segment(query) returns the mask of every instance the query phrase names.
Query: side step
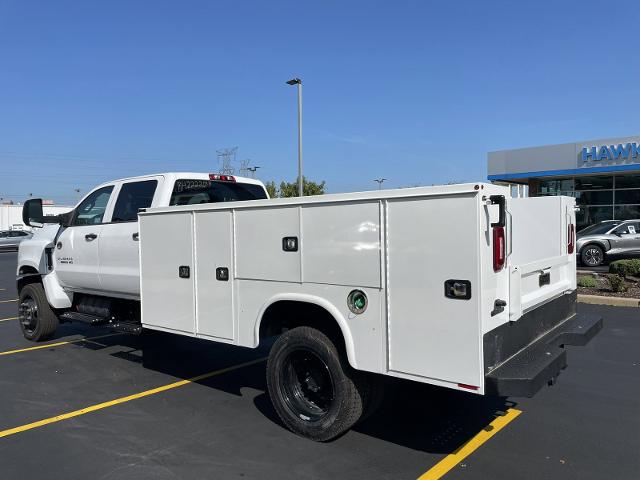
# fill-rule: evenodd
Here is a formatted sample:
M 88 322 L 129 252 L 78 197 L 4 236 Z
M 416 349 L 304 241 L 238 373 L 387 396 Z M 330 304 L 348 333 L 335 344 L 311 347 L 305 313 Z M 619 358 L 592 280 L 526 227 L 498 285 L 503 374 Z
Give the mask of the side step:
M 142 327 L 140 323 L 126 322 L 114 322 L 109 325 L 111 329 L 119 332 L 131 334 L 138 335 L 142 332 Z
M 113 330 L 119 332 L 137 335 L 142 332 L 142 327 L 140 323 L 123 321 L 114 321 L 109 318 L 102 317 L 78 312 L 68 311 L 60 315 L 59 318 L 62 321 L 72 321 L 86 323 L 93 326 L 107 326 Z
M 102 317 L 83 313 L 70 311 L 66 311 L 58 317 L 62 321 L 73 321 L 86 323 L 94 326 L 103 325 L 109 323 L 109 318 Z

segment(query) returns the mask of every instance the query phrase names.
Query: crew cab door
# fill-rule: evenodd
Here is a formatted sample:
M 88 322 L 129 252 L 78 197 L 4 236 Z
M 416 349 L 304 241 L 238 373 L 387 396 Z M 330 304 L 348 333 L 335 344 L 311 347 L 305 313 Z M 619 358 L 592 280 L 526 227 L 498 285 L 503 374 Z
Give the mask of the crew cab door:
M 106 222 L 103 226 L 99 248 L 99 273 L 102 291 L 121 296 L 139 297 L 139 240 L 138 211 L 155 205 L 153 201 L 159 184 L 162 180 L 161 176 L 140 180 L 135 180 L 121 183 L 115 194 L 116 198 L 113 210 Z
M 62 285 L 73 290 L 100 290 L 98 271 L 98 247 L 103 225 L 103 221 L 114 186 L 108 185 L 97 189 L 88 195 L 75 209 L 71 223 L 59 236 L 54 251 L 54 263 L 58 278 Z

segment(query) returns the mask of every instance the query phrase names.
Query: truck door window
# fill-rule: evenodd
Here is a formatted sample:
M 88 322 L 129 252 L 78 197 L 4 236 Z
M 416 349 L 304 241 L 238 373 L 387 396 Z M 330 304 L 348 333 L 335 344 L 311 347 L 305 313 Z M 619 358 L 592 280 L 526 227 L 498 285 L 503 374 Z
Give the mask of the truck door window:
M 112 222 L 120 222 L 137 221 L 137 216 L 139 209 L 144 209 L 150 207 L 158 184 L 157 180 L 149 180 L 145 181 L 126 183 L 122 185 L 114 209 L 112 217 Z
M 265 190 L 259 185 L 253 184 L 218 181 L 202 180 L 180 179 L 175 182 L 169 205 L 189 205 L 221 202 L 266 199 L 267 197 Z
M 93 225 L 102 223 L 102 221 L 113 187 L 114 186 L 106 186 L 108 187 L 103 187 L 93 192 L 79 204 L 76 210 L 73 222 L 73 226 L 88 225 Z

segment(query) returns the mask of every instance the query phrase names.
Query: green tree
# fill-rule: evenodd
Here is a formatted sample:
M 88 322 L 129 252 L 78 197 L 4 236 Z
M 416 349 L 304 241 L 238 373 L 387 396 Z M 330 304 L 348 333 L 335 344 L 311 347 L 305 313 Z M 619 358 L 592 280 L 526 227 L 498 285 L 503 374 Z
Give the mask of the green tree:
M 297 181 L 289 182 L 282 181 L 277 189 L 274 181 L 270 181 L 265 184 L 265 186 L 271 198 L 281 198 L 298 197 L 298 185 Z M 326 183 L 325 181 L 317 182 L 311 181 L 304 177 L 303 178 L 303 194 L 306 196 L 325 194 Z
M 265 187 L 268 193 L 270 198 L 276 198 L 277 196 L 277 189 L 276 185 L 274 181 L 269 181 L 265 183 Z

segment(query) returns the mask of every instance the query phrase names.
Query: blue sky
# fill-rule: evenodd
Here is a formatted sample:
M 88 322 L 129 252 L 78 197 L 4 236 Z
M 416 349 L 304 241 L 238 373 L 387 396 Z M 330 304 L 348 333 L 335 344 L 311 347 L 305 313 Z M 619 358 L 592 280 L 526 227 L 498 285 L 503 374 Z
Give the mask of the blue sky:
M 638 57 L 640 15 L 637 2 L 400 1 L 85 1 L 56 1 L 0 0 L 0 197 L 21 201 L 29 193 L 70 204 L 75 198 L 74 188 L 88 189 L 100 182 L 119 177 L 170 170 L 218 171 L 215 149 L 239 146 L 239 158 L 250 158 L 263 180 L 296 178 L 296 116 L 295 89 L 283 83 L 294 75 L 304 79 L 304 173 L 314 180 L 326 180 L 331 193 L 378 188 L 372 179 L 383 176 L 389 179 L 385 186 L 394 187 L 486 179 L 486 152 L 494 150 L 640 133 L 638 119 L 640 63 Z

